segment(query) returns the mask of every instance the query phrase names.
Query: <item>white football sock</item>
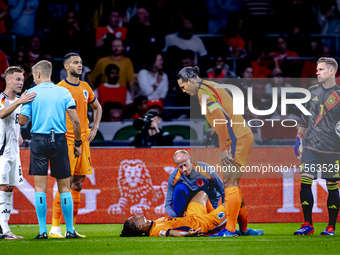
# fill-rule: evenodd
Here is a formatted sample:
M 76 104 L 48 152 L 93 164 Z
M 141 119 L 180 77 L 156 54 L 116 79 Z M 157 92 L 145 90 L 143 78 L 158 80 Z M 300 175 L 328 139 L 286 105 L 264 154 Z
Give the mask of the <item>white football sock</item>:
M 9 207 L 7 206 L 11 205 L 10 200 L 7 194 L 7 192 L 1 191 L 0 192 L 0 223 L 3 230 L 3 233 L 10 231 L 10 227 L 9 229 L 8 222 L 9 218 L 11 207 Z
M 8 218 L 7 217 L 7 222 L 9 222 L 10 216 L 12 209 L 12 205 L 11 201 L 12 203 L 12 198 L 13 192 L 7 192 L 7 199 L 8 203 L 7 205 L 7 209 L 10 213 L 7 214 Z

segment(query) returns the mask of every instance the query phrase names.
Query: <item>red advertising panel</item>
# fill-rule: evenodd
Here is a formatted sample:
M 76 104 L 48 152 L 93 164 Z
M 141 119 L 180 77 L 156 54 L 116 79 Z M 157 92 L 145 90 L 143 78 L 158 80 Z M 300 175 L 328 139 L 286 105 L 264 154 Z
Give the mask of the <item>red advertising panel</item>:
M 144 213 L 148 219 L 155 219 L 165 213 L 164 202 L 166 194 L 168 177 L 175 168 L 173 161 L 173 155 L 176 149 L 91 149 L 92 160 L 94 169 L 94 173 L 86 178 L 83 187 L 79 212 L 77 223 L 123 223 L 132 213 Z M 244 173 L 240 185 L 248 211 L 249 222 L 303 222 L 303 216 L 299 200 L 300 180 L 298 171 L 299 161 L 294 157 L 293 148 L 266 147 L 262 148 L 256 147 L 252 151 L 248 169 Z M 29 150 L 21 150 L 22 167 L 24 175 L 24 184 L 15 189 L 13 199 L 13 208 L 10 223 L 23 224 L 37 223 L 37 219 L 34 204 L 34 186 L 33 177 L 28 175 L 29 165 Z M 324 222 L 328 220 L 326 203 L 327 199 L 327 190 L 325 181 L 319 179 L 314 182 L 312 187 L 315 199 L 313 222 Z M 214 167 L 218 163 L 220 153 L 218 148 L 188 149 L 194 161 L 206 162 Z M 47 223 L 51 223 L 53 195 L 57 189 L 55 178 L 49 177 L 48 182 L 47 200 L 48 208 Z M 219 171 L 221 178 L 224 172 Z M 250 172 L 257 170 L 256 174 Z

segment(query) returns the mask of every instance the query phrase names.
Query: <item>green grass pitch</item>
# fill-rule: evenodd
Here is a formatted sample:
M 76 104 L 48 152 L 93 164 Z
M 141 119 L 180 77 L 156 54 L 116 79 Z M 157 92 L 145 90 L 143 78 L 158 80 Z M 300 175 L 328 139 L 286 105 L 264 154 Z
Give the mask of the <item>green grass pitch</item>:
M 285 223 L 281 224 L 249 224 L 251 228 L 263 229 L 265 233 L 263 236 L 254 236 L 223 238 L 195 237 L 196 238 L 152 237 L 124 238 L 118 237 L 122 228 L 122 224 L 87 224 L 77 225 L 77 231 L 88 236 L 84 239 L 59 239 L 37 240 L 32 239 L 38 234 L 38 225 L 11 225 L 11 230 L 18 235 L 24 236 L 24 240 L 6 240 L 0 239 L 0 254 L 40 254 L 44 255 L 49 254 L 132 254 L 194 254 L 198 255 L 205 254 L 241 254 L 245 255 L 256 254 L 264 255 L 269 254 L 279 255 L 280 254 L 300 255 L 307 254 L 340 254 L 340 233 L 336 232 L 336 236 L 321 236 L 320 232 L 324 230 L 327 224 L 323 223 L 318 223 L 314 224 L 315 230 L 315 234 L 311 236 L 294 236 L 293 232 L 299 228 L 300 224 Z M 63 233 L 66 226 L 62 226 Z

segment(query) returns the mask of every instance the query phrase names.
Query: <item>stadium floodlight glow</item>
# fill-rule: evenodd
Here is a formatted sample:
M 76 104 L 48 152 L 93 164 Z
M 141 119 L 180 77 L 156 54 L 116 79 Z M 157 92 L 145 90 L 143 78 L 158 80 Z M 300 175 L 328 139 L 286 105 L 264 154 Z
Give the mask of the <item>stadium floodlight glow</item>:
M 281 115 L 286 115 L 286 105 L 290 104 L 294 105 L 305 115 L 311 115 L 311 113 L 302 105 L 311 99 L 311 94 L 309 90 L 303 88 L 281 87 Z M 230 90 L 233 98 L 233 115 L 244 115 L 244 102 L 245 98 L 243 93 L 241 89 L 234 85 L 228 84 L 216 84 L 214 88 L 221 88 Z M 277 107 L 278 97 L 278 91 L 276 87 L 273 87 L 272 94 L 272 105 L 270 109 L 264 110 L 259 110 L 254 108 L 253 103 L 253 88 L 248 86 L 248 90 L 247 97 L 248 107 L 251 113 L 262 116 L 271 114 L 275 111 Z M 206 115 L 207 99 L 211 96 L 203 93 L 201 101 L 202 102 L 201 113 L 202 115 Z M 305 98 L 287 98 L 287 93 L 300 93 L 305 94 Z M 219 104 L 218 101 L 214 103 Z

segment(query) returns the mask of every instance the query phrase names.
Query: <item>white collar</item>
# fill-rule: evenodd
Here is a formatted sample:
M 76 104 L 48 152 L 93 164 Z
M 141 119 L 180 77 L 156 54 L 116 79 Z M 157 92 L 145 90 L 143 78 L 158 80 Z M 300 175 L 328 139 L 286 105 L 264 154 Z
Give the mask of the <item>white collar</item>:
M 111 88 L 116 88 L 120 87 L 120 84 L 113 85 L 111 84 L 106 83 L 102 84 L 106 87 Z

